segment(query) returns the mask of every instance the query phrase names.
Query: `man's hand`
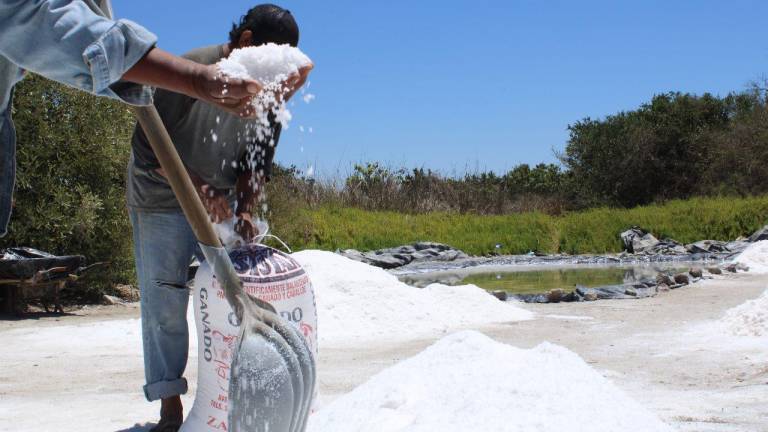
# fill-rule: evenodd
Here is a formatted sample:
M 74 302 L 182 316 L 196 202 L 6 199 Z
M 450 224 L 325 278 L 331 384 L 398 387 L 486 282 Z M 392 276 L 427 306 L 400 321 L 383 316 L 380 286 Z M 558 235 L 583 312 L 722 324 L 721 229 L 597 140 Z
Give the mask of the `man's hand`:
M 298 73 L 293 74 L 285 81 L 283 83 L 282 87 L 284 90 L 282 97 L 284 101 L 288 101 L 306 82 L 308 77 L 314 66 L 312 63 L 299 69 Z
M 252 219 L 251 213 L 247 213 L 243 212 L 238 214 L 238 219 L 235 225 L 235 232 L 241 236 L 247 244 L 250 244 L 254 238 L 260 234 L 258 229 L 256 225 Z
M 262 86 L 258 81 L 228 77 L 220 73 L 216 65 L 200 67 L 193 81 L 193 86 L 198 99 L 211 103 L 233 114 L 243 117 L 251 117 L 255 115 L 255 111 L 252 105 L 252 97 L 262 91 Z
M 220 223 L 233 217 L 233 212 L 227 199 L 227 192 L 215 188 L 207 184 L 205 184 L 197 188 L 198 193 L 213 223 Z
M 189 96 L 216 105 L 229 112 L 242 117 L 250 117 L 256 115 L 251 104 L 252 97 L 260 93 L 263 87 L 258 81 L 229 78 L 220 74 L 216 65 L 204 65 L 196 63 L 187 59 L 175 56 L 158 48 L 153 48 L 123 76 L 123 80 L 162 88 Z

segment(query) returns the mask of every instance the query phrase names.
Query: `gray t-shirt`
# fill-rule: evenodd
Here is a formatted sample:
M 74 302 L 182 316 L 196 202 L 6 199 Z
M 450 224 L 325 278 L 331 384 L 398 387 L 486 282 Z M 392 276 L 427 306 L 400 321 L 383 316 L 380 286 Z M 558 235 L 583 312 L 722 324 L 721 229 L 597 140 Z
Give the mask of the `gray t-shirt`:
M 230 201 L 234 202 L 234 189 L 238 177 L 244 173 L 254 173 L 268 178 L 281 129 L 280 124 L 272 121 L 272 137 L 261 141 L 256 138 L 252 121 L 241 119 L 209 104 L 184 95 L 158 89 L 154 96 L 154 103 L 183 162 L 190 171 L 215 188 L 230 191 Z M 156 171 L 159 164 L 141 128 L 137 125 L 132 140 L 132 153 L 128 167 L 127 186 L 127 206 L 140 209 L 165 210 L 178 210 L 179 205 L 166 179 Z M 202 64 L 214 64 L 224 56 L 223 46 L 209 46 L 192 51 L 184 57 Z

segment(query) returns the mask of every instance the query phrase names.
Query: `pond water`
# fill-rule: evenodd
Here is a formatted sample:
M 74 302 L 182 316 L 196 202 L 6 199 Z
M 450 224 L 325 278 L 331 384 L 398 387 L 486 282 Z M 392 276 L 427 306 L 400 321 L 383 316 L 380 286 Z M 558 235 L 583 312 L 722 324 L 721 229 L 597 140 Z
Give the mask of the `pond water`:
M 460 285 L 473 284 L 488 290 L 501 290 L 516 294 L 534 294 L 545 293 L 552 289 L 560 288 L 568 292 L 573 291 L 578 284 L 590 288 L 611 285 L 636 283 L 644 279 L 653 278 L 660 272 L 676 273 L 686 271 L 691 267 L 685 263 L 676 262 L 651 264 L 645 263 L 632 265 L 568 266 L 502 266 L 491 268 L 475 268 L 456 270 L 438 271 L 416 274 L 398 275 L 400 281 L 421 288 L 433 283 L 440 283 L 448 285 Z

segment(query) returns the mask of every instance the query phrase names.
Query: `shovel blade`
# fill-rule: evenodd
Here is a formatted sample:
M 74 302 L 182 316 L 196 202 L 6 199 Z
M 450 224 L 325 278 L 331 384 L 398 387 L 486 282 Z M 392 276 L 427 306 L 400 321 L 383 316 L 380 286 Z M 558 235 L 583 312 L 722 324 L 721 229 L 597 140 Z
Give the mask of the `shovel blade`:
M 294 392 L 290 368 L 283 355 L 273 342 L 258 334 L 250 334 L 243 338 L 233 360 L 229 391 L 229 432 L 260 432 L 291 431 L 296 409 L 294 405 Z

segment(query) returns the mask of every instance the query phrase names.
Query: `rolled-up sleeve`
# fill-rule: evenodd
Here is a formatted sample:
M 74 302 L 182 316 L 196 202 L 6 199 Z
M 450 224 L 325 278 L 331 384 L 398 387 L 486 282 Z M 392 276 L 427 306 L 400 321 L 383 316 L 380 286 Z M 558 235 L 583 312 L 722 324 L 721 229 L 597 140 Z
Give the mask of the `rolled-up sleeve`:
M 132 104 L 143 105 L 151 103 L 151 91 L 141 86 L 120 82 L 121 77 L 141 59 L 157 42 L 156 36 L 141 26 L 128 20 L 114 21 L 96 13 L 82 0 L 0 0 L 0 54 L 21 67 L 51 79 L 97 95 L 118 98 Z

